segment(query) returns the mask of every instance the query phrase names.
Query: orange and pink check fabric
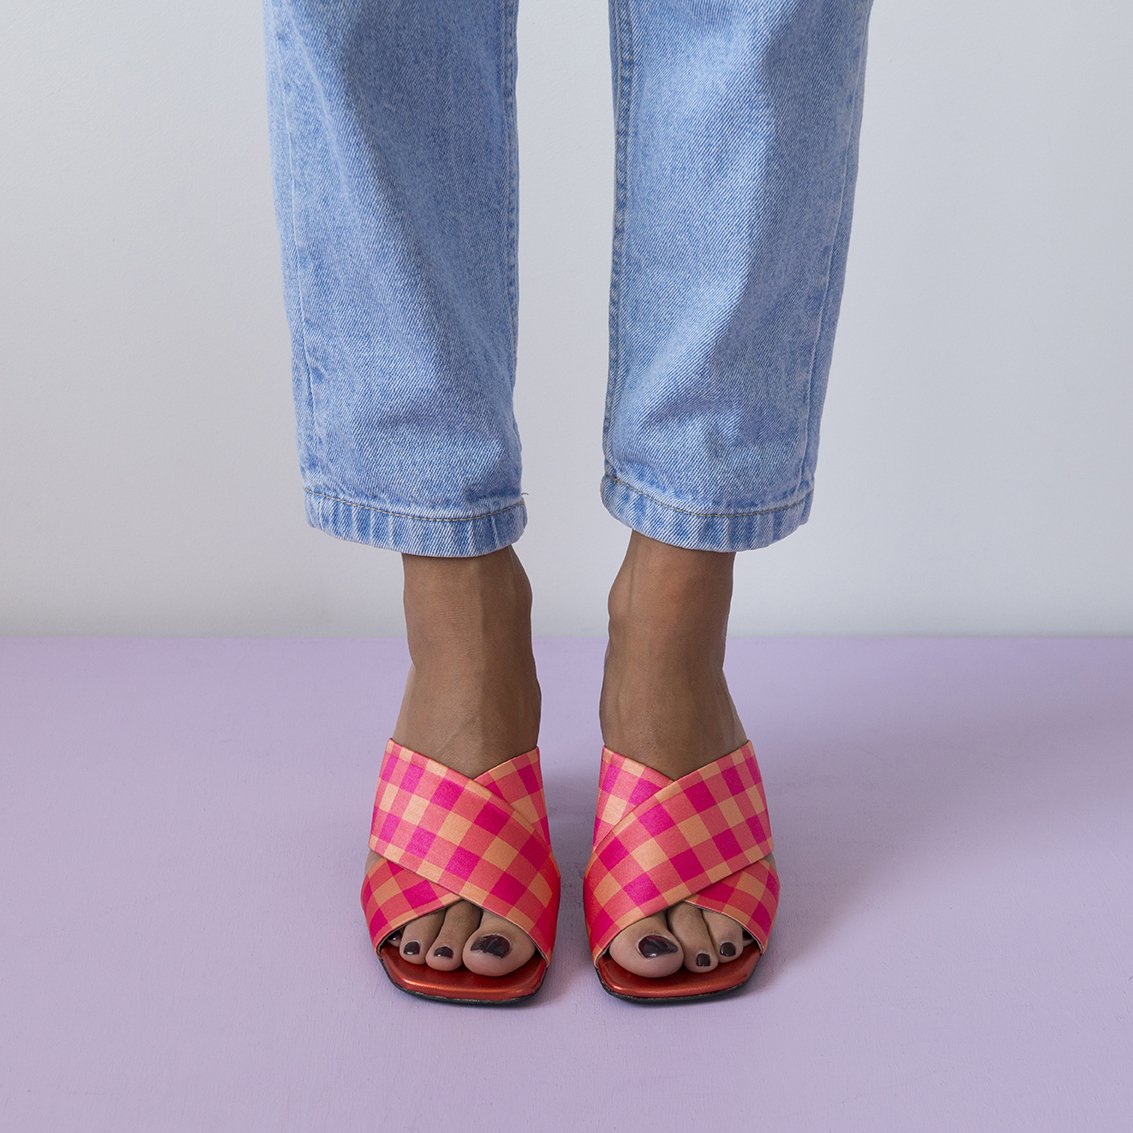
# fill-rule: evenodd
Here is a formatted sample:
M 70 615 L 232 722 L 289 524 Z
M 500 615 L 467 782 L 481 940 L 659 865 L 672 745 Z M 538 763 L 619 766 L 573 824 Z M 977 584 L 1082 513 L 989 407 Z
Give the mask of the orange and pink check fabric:
M 538 950 L 549 961 L 553 950 L 560 894 L 560 880 L 550 843 L 537 747 L 471 779 L 390 739 L 386 745 L 374 805 L 369 846 L 384 859 L 367 874 L 360 894 L 374 947 L 410 920 L 464 899 L 508 919 L 530 935 Z
M 583 883 L 584 908 L 593 961 L 597 961 L 616 935 L 637 920 L 683 901 L 733 917 L 765 949 L 778 904 L 779 882 L 772 855 L 773 844 L 761 774 L 749 740 L 740 748 L 677 781 L 603 746 L 593 846 Z

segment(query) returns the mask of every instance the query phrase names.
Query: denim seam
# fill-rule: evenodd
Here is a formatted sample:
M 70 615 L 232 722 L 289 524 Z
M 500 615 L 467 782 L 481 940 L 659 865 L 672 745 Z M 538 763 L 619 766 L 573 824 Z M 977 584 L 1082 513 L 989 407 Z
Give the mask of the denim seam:
M 796 507 L 813 493 L 813 486 L 803 493 L 794 495 L 788 502 L 750 511 L 714 512 L 691 509 L 662 500 L 607 472 L 606 477 L 610 482 L 618 484 L 655 504 L 680 513 L 711 518 L 740 518 L 774 513 Z
M 507 248 L 506 280 L 509 327 L 512 339 L 512 363 L 514 375 L 515 352 L 517 347 L 516 290 L 517 257 L 516 252 L 517 230 L 517 195 L 516 114 L 514 90 L 516 80 L 515 55 L 515 22 L 518 0 L 508 0 L 501 5 L 503 50 L 502 79 L 504 95 L 504 113 L 505 144 L 507 159 L 507 208 L 505 221 Z
M 487 512 L 473 513 L 465 516 L 451 517 L 434 517 L 400 512 L 334 496 L 305 487 L 306 494 L 352 507 L 373 511 L 388 516 L 426 522 L 440 522 L 463 523 L 498 515 L 523 506 L 522 500 L 507 506 Z
M 617 66 L 615 79 L 616 91 L 615 120 L 615 205 L 609 328 L 608 385 L 603 423 L 603 440 L 604 458 L 608 460 L 610 426 L 616 411 L 616 400 L 621 388 L 622 366 L 622 279 L 624 272 L 628 203 L 628 187 L 630 120 L 632 96 L 632 37 L 629 4 L 624 0 L 612 0 Z
M 296 214 L 296 186 L 293 133 L 288 106 L 287 74 L 280 48 L 280 31 L 277 24 L 275 11 L 272 7 L 271 15 L 277 75 L 279 79 L 282 93 L 281 106 L 287 143 L 289 192 L 290 200 L 289 213 L 292 232 L 292 263 L 299 309 L 299 335 L 301 343 L 308 402 L 312 428 L 312 435 L 317 441 L 317 466 L 321 475 L 325 470 L 325 437 L 316 411 L 311 361 L 307 338 L 307 321 L 300 264 L 298 232 Z
M 855 88 L 852 106 L 850 112 L 838 206 L 832 233 L 822 300 L 809 362 L 806 401 L 806 413 L 798 484 L 800 488 L 806 473 L 807 452 L 809 448 L 813 410 L 813 380 L 818 348 L 824 329 L 831 283 L 832 267 L 844 208 L 851 154 L 854 144 L 853 133 L 858 101 L 861 96 L 863 67 L 865 59 L 864 44 L 868 26 L 868 15 L 867 11 L 859 43 L 859 57 L 855 81 Z

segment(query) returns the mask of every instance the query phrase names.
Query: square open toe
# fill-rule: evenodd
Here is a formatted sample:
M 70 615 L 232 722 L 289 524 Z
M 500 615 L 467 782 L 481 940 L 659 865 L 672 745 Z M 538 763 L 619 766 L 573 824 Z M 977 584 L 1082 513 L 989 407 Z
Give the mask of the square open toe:
M 733 991 L 747 982 L 766 947 L 778 905 L 779 881 L 773 855 L 773 843 L 760 772 L 750 740 L 736 750 L 676 780 L 603 746 L 593 845 L 583 880 L 584 909 L 592 960 L 602 986 L 611 994 L 634 1002 L 694 1000 Z M 701 975 L 683 969 L 666 977 L 646 978 L 627 971 L 609 956 L 607 949 L 618 933 L 636 922 L 683 902 L 728 916 L 738 923 L 752 940 L 738 958 Z
M 395 986 L 410 994 L 428 999 L 470 1004 L 495 1005 L 520 1002 L 534 996 L 542 986 L 548 967 L 546 960 L 538 953 L 513 972 L 499 977 L 489 977 L 461 968 L 454 971 L 437 971 L 424 964 L 414 964 L 404 958 L 395 944 L 386 942 L 376 951 L 388 977 Z
M 693 973 L 683 969 L 669 976 L 657 978 L 643 977 L 630 972 L 615 961 L 607 953 L 600 956 L 595 966 L 600 983 L 607 992 L 616 997 L 635 1002 L 680 1002 L 723 995 L 737 990 L 748 983 L 761 956 L 759 946 L 752 942 L 737 958 L 726 964 L 720 964 L 711 972 L 703 974 Z
M 420 997 L 462 1003 L 497 1004 L 527 999 L 540 990 L 554 947 L 561 881 L 551 848 L 537 747 L 471 779 L 389 739 L 380 772 L 371 827 L 370 848 L 381 857 L 368 871 L 362 885 L 361 900 L 373 947 L 391 981 L 402 990 Z M 530 936 L 537 953 L 517 970 L 499 977 L 484 976 L 464 968 L 445 972 L 406 960 L 390 939 L 410 921 L 452 904 L 462 899 L 506 919 Z

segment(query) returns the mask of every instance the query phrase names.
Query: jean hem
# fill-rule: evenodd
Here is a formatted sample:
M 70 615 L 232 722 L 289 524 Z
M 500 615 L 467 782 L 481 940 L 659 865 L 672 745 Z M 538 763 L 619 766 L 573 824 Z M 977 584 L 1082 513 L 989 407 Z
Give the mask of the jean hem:
M 463 516 L 435 517 L 413 515 L 336 497 L 305 488 L 304 495 L 308 525 L 345 540 L 414 555 L 441 557 L 472 557 L 490 553 L 516 542 L 525 529 L 527 519 L 526 507 L 523 500 L 492 511 Z
M 813 496 L 813 487 L 785 502 L 747 511 L 726 512 L 695 509 L 667 503 L 607 473 L 601 481 L 601 498 L 606 509 L 613 517 L 632 529 L 661 542 L 690 549 L 717 551 L 739 551 L 765 547 L 786 537 L 808 520 Z

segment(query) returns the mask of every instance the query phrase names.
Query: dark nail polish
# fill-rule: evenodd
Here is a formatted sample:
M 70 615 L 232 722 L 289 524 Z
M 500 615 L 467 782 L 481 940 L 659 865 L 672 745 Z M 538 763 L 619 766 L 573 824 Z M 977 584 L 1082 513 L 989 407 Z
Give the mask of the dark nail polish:
M 728 958 L 734 957 L 736 954 L 736 945 L 729 941 L 721 944 L 720 949 L 721 956 Z
M 471 947 L 471 951 L 484 952 L 500 958 L 505 957 L 510 951 L 510 942 L 503 936 L 496 934 L 487 934 L 477 939 Z
M 651 959 L 663 954 L 672 954 L 678 950 L 676 945 L 668 939 L 654 935 L 648 935 L 639 940 L 638 949 L 644 958 Z
M 696 957 L 696 963 L 698 967 L 709 967 L 711 963 L 711 959 L 707 953 L 703 952 L 699 952 Z
M 453 958 L 454 954 L 452 948 L 445 946 L 441 946 L 435 949 L 434 955 L 443 958 Z
M 420 943 L 416 941 L 409 941 L 404 945 L 403 950 L 404 954 L 409 955 L 416 955 L 420 953 L 421 949 Z

